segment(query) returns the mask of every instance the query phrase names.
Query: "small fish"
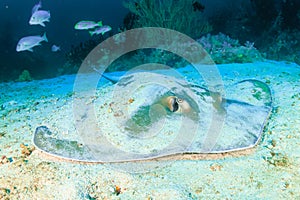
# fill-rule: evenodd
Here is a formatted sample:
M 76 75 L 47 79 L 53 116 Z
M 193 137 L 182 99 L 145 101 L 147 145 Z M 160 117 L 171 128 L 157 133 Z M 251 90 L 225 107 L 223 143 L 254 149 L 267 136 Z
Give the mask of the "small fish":
M 102 35 L 107 32 L 113 29 L 109 26 L 107 25 L 105 25 L 103 26 L 98 28 L 93 31 L 89 31 L 89 32 L 92 37 L 94 34 L 98 34 L 96 35 L 101 34 L 102 34 Z
M 39 3 L 35 4 L 33 8 L 32 9 L 32 14 L 39 10 L 41 7 L 42 9 L 42 3 L 40 0 Z
M 45 32 L 43 36 L 36 35 L 38 36 L 29 36 L 21 38 L 18 43 L 16 49 L 17 52 L 23 51 L 27 50 L 32 52 L 33 50 L 32 48 L 36 46 L 41 45 L 40 43 L 43 41 L 49 42 L 48 41 L 46 35 L 46 33 Z
M 53 52 L 61 51 L 61 50 L 60 46 L 52 45 L 51 50 Z
M 97 22 L 97 23 L 93 21 L 81 21 L 77 23 L 76 23 L 74 27 L 77 30 L 83 30 L 92 29 L 96 27 L 102 26 L 102 21 Z
M 44 27 L 45 27 L 44 21 L 45 22 L 50 22 L 50 11 L 41 10 L 37 10 L 37 11 L 33 13 L 29 21 L 29 24 L 32 25 L 40 25 Z

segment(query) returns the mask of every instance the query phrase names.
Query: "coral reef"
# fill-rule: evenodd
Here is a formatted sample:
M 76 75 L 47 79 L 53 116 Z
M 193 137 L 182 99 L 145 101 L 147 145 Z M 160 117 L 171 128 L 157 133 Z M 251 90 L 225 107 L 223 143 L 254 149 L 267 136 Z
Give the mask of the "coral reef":
M 130 12 L 124 17 L 123 21 L 123 25 L 124 26 L 120 27 L 120 31 L 122 31 L 129 30 L 134 28 L 138 22 L 139 17 L 137 17 L 139 16 L 131 12 Z
M 269 42 L 269 45 L 264 45 L 266 46 L 261 47 L 261 51 L 266 52 L 266 56 L 268 59 L 279 60 L 284 60 L 294 62 L 300 65 L 300 45 L 299 40 L 300 36 L 300 32 L 296 30 L 288 30 L 279 33 L 273 37 L 273 40 Z
M 218 35 L 214 35 L 208 34 L 204 36 L 197 40 L 210 55 L 216 64 L 220 64 L 229 63 L 245 63 L 257 61 L 262 61 L 265 57 L 254 47 L 254 43 L 248 41 L 243 45 L 240 44 L 238 40 L 231 38 L 225 34 L 219 33 Z M 147 63 L 158 63 L 166 65 L 174 68 L 178 68 L 183 67 L 189 64 L 186 60 L 173 53 L 169 52 L 159 49 L 140 49 L 129 53 L 122 56 L 113 62 L 107 69 L 107 71 L 117 71 L 128 70 L 140 65 Z M 174 49 L 178 46 L 174 40 Z M 181 48 L 183 48 L 183 45 L 190 45 L 188 44 L 181 44 Z
M 254 43 L 248 41 L 242 46 L 239 41 L 231 38 L 225 34 L 219 33 L 218 35 L 214 35 L 208 34 L 204 36 L 197 40 L 210 55 L 215 63 L 219 64 L 230 63 L 245 63 L 257 61 L 262 61 L 265 57 L 254 47 Z M 137 50 L 122 56 L 112 63 L 106 71 L 111 71 L 128 70 L 139 65 L 147 63 L 158 63 L 166 65 L 174 68 L 178 68 L 183 67 L 189 64 L 186 60 L 173 53 L 161 50 L 162 49 L 140 49 L 142 50 Z M 176 48 L 176 42 L 174 42 L 174 48 Z M 187 44 L 181 44 L 181 49 L 183 45 L 189 45 Z
M 214 33 L 221 32 L 234 38 L 238 38 L 241 43 L 249 41 L 255 41 L 255 46 L 267 59 L 282 60 L 286 60 L 300 64 L 299 57 L 300 46 L 298 41 L 300 36 L 300 1 L 296 0 L 287 0 L 283 1 L 279 0 L 253 0 L 248 4 L 244 4 L 243 2 L 237 3 L 221 10 L 214 15 L 210 21 L 214 28 Z M 233 12 L 234 9 L 237 12 Z
M 268 24 L 262 24 L 261 31 L 260 29 L 261 34 L 257 37 L 254 33 L 252 37 L 256 37 L 257 45 L 258 49 L 266 54 L 266 58 L 270 59 L 279 60 L 285 60 L 293 62 L 300 64 L 300 58 L 299 54 L 300 50 L 299 40 L 300 36 L 300 22 L 299 18 L 300 8 L 300 2 L 295 0 L 287 0 L 281 2 L 277 6 L 276 11 L 276 17 L 273 13 L 273 17 L 268 20 Z M 268 12 L 265 9 L 263 17 L 267 20 L 266 16 Z M 260 3 L 266 4 L 268 1 L 260 1 Z M 256 0 L 257 3 L 260 0 Z M 276 4 L 271 6 L 274 7 Z M 272 8 L 270 5 L 269 9 Z M 255 29 L 253 27 L 253 32 Z M 275 8 L 271 9 L 274 10 Z
M 66 61 L 64 65 L 58 69 L 58 75 L 76 73 L 78 70 L 83 61 L 90 52 L 100 43 L 105 39 L 102 35 L 101 35 L 94 37 L 84 42 L 81 42 L 77 45 L 76 46 L 72 45 L 70 51 L 66 53 L 65 58 L 66 56 Z
M 190 36 L 195 38 L 200 36 L 211 31 L 212 29 L 208 22 L 205 18 L 202 12 L 204 8 L 198 1 L 192 0 L 179 1 L 169 0 L 136 0 L 132 1 L 126 0 L 128 1 L 124 1 L 124 6 L 128 8 L 133 14 L 137 16 L 137 19 L 134 20 L 135 24 L 130 27 L 134 28 L 139 27 L 159 27 L 172 29 L 186 34 Z
M 282 2 L 275 0 L 266 1 L 260 0 L 254 0 L 247 4 L 240 2 L 240 5 L 231 5 L 216 14 L 213 15 L 209 24 L 202 12 L 206 9 L 199 1 L 191 0 L 184 1 L 158 0 L 138 0 L 130 1 L 126 0 L 123 5 L 131 11 L 124 17 L 123 26 L 118 31 L 125 31 L 133 28 L 151 26 L 168 28 L 176 30 L 195 38 L 202 37 L 198 41 L 211 56 L 214 61 L 218 64 L 227 63 L 243 63 L 263 60 L 265 58 L 279 60 L 286 60 L 299 63 L 299 55 L 300 49 L 298 41 L 299 35 L 299 23 L 295 22 L 300 19 L 300 11 L 293 9 L 299 7 L 298 3 L 293 0 L 289 0 Z M 189 64 L 185 60 L 171 53 L 156 49 L 144 49 L 131 52 L 122 56 L 114 62 L 107 69 L 107 71 L 129 70 L 134 67 L 145 63 L 154 62 L 163 64 L 177 68 Z M 103 41 L 104 38 L 100 36 L 71 47 L 71 49 L 66 55 L 67 61 L 59 70 L 59 74 L 65 74 L 76 73 L 82 62 L 89 52 L 98 44 Z M 214 35 L 210 34 L 206 35 L 211 29 L 211 21 L 214 28 Z M 255 48 L 253 43 L 248 41 L 255 41 Z M 242 11 L 231 12 L 238 9 Z M 222 22 L 217 20 L 222 18 Z M 294 20 L 290 19 L 292 15 Z M 181 14 L 178 15 L 179 10 Z
M 276 7 L 276 0 L 252 0 L 251 3 L 252 1 L 253 8 L 255 12 L 254 18 L 253 19 L 255 20 L 257 25 L 259 25 L 259 28 L 266 29 L 264 28 L 272 26 L 272 22 L 275 20 L 278 15 L 278 13 Z
M 250 41 L 247 42 L 243 45 L 240 44 L 238 40 L 232 39 L 228 36 L 225 35 L 221 33 L 217 34 L 219 35 L 212 35 L 208 34 L 207 36 L 204 36 L 197 40 L 210 55 L 215 62 L 215 63 L 219 64 L 226 63 L 244 63 L 263 60 L 262 56 L 259 52 L 254 46 L 254 43 L 248 42 Z
M 176 54 L 158 49 L 144 49 L 142 50 L 137 50 L 135 51 L 122 56 L 111 64 L 107 70 L 110 71 L 128 70 L 140 65 L 147 63 L 158 63 L 166 65 L 172 67 L 176 68 L 183 67 L 189 64 L 188 63 L 188 62 L 176 55 Z
M 22 73 L 21 73 L 16 81 L 21 82 L 25 82 L 33 80 L 32 79 L 32 78 L 28 70 L 23 70 Z

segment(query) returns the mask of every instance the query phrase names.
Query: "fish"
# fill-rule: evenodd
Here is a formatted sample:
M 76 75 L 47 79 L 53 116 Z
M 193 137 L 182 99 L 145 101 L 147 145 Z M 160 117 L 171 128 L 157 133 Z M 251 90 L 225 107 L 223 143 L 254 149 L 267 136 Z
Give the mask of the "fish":
M 88 21 L 82 20 L 84 21 L 81 21 L 75 24 L 74 28 L 77 30 L 85 30 L 92 29 L 96 27 L 101 27 L 102 25 L 102 21 L 96 22 L 92 21 Z
M 29 24 L 32 25 L 40 25 L 44 27 L 45 27 L 44 21 L 45 22 L 50 22 L 50 11 L 41 10 L 37 10 L 37 11 L 33 13 L 29 21 Z
M 105 108 L 99 111 L 102 120 L 114 120 L 114 127 L 109 123 L 103 123 L 100 132 L 98 125 L 82 126 L 88 124 L 90 125 L 94 115 L 93 105 L 82 108 L 81 102 L 86 102 L 85 98 L 74 103 L 74 110 L 79 113 L 78 127 L 84 127 L 77 137 L 75 132 L 72 137 L 64 138 L 62 132 L 52 131 L 47 126 L 40 126 L 36 128 L 33 138 L 33 143 L 36 148 L 52 156 L 74 161 L 89 162 L 123 162 L 152 159 L 162 157 L 181 154 L 206 154 L 211 153 L 220 154 L 228 152 L 242 150 L 254 147 L 262 137 L 263 129 L 272 110 L 272 92 L 266 83 L 253 79 L 247 79 L 224 86 L 227 92 L 226 97 L 220 96 L 219 106 L 214 106 L 214 95 L 215 91 L 211 91 L 201 85 L 186 82 L 172 76 L 168 76 L 167 72 L 162 76 L 157 73 L 134 72 L 129 74 L 120 73 L 114 74 L 106 74 L 107 78 L 113 75 L 121 76 L 115 85 L 110 86 L 107 95 L 103 96 L 104 102 L 114 102 L 109 104 L 110 112 Z M 129 97 L 136 99 L 129 107 L 128 102 Z M 263 92 L 258 96 L 254 95 L 253 91 Z M 149 84 L 149 78 L 156 84 Z M 115 141 L 119 144 L 116 145 L 110 141 Z M 127 91 L 133 91 L 129 96 Z M 86 97 L 91 98 L 85 92 Z
M 61 51 L 60 46 L 52 45 L 51 50 L 53 52 Z
M 21 38 L 18 43 L 16 49 L 17 52 L 24 51 L 29 51 L 33 52 L 33 50 L 32 48 L 36 46 L 41 45 L 41 42 L 46 41 L 44 42 L 48 42 L 48 40 L 46 36 L 46 33 L 45 33 L 41 36 L 38 35 L 34 36 L 29 36 Z
M 89 31 L 90 35 L 93 36 L 94 34 L 98 34 L 96 35 L 100 34 L 104 35 L 105 33 L 113 29 L 109 26 L 108 25 L 104 25 L 104 26 L 97 28 L 93 31 Z
M 42 3 L 40 0 L 39 3 L 35 4 L 33 8 L 32 9 L 32 14 L 39 10 L 41 7 L 42 9 Z

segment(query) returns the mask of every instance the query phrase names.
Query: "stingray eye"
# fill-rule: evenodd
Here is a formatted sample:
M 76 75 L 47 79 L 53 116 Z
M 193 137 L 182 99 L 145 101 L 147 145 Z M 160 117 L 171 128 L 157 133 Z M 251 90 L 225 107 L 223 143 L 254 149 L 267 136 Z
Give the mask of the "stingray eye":
M 169 106 L 168 106 L 171 112 L 176 112 L 179 108 L 179 104 L 178 104 L 176 99 L 178 98 L 174 97 L 171 97 L 169 100 Z
M 178 111 L 179 107 L 177 100 L 174 100 L 172 106 L 172 110 L 170 111 L 174 112 Z

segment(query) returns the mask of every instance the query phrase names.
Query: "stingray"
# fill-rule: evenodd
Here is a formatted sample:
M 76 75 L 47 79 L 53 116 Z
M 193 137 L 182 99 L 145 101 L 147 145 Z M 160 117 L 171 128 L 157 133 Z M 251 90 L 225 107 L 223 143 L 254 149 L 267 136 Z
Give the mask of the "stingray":
M 141 72 L 127 75 L 123 73 L 105 74 L 103 75 L 114 84 L 114 92 L 112 96 L 104 98 L 114 100 L 110 104 L 111 113 L 106 110 L 100 113 L 100 118 L 111 123 L 102 124 L 103 128 L 101 132 L 94 130 L 87 129 L 83 135 L 76 139 L 64 138 L 61 133 L 51 131 L 47 126 L 40 126 L 36 128 L 33 139 L 34 145 L 40 150 L 57 157 L 78 161 L 95 162 L 116 162 L 144 160 L 184 153 L 221 153 L 251 148 L 258 144 L 262 136 L 264 127 L 272 109 L 272 97 L 270 89 L 265 83 L 254 79 L 245 80 L 229 85 L 225 85 L 226 97 L 219 92 L 211 91 L 204 87 L 197 84 L 188 83 L 181 81 L 177 78 L 166 75 L 153 76 L 151 72 L 151 78 L 154 84 L 145 84 L 144 80 L 150 74 Z M 173 83 L 166 87 L 165 83 Z M 132 94 L 127 93 L 131 90 Z

